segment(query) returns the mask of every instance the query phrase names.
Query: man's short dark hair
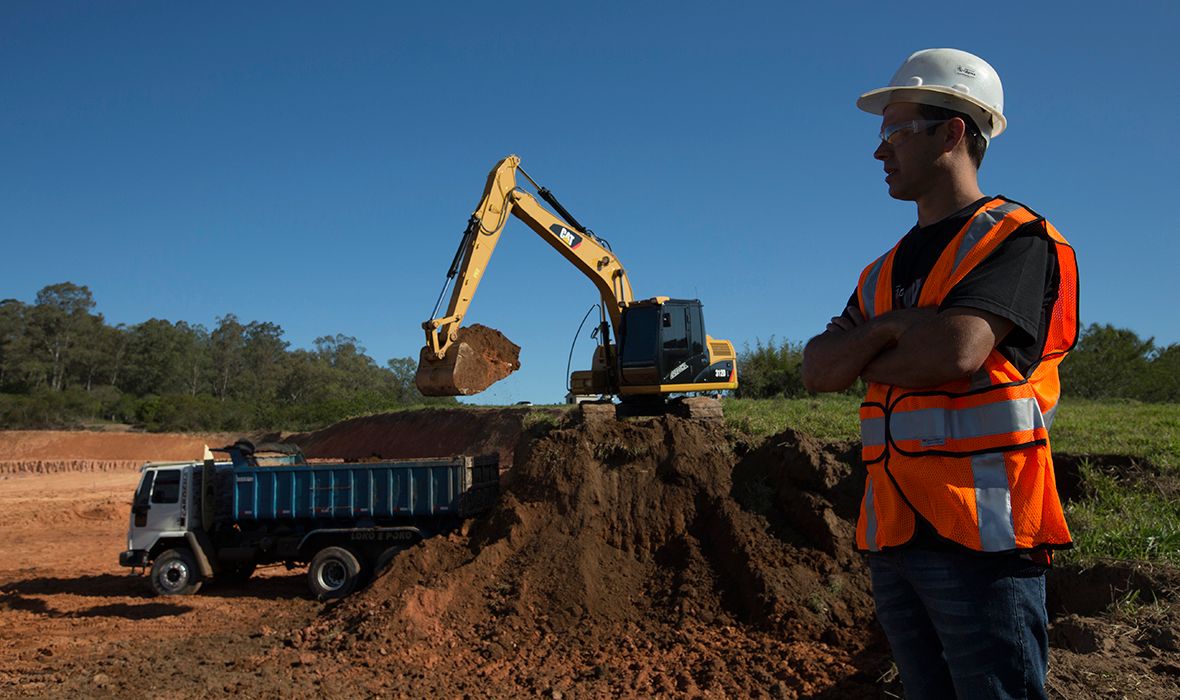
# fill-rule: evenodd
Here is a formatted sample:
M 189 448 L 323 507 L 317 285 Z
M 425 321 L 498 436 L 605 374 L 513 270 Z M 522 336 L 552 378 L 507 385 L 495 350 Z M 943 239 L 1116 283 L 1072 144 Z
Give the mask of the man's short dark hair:
M 943 107 L 924 104 L 919 104 L 919 113 L 923 119 L 932 120 L 948 120 L 956 117 L 962 119 L 967 127 L 965 136 L 968 153 L 977 169 L 980 167 L 987 148 L 987 144 L 974 120 L 966 114 Z

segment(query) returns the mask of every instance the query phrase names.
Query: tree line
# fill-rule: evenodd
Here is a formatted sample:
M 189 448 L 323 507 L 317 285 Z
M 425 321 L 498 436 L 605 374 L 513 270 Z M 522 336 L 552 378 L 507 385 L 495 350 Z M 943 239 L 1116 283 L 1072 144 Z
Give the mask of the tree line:
M 1092 399 L 1125 399 L 1149 402 L 1180 403 L 1180 344 L 1157 346 L 1152 338 L 1142 339 L 1133 331 L 1106 324 L 1092 324 L 1082 329 L 1076 346 L 1060 367 L 1063 396 Z M 800 375 L 803 343 L 785 341 L 776 343 L 773 337 L 765 344 L 759 339 L 753 347 L 747 346 L 739 354 L 739 386 L 735 396 L 757 398 L 807 396 Z M 863 394 L 863 383 L 859 381 L 847 393 Z
M 107 324 L 87 286 L 64 282 L 43 287 L 31 305 L 12 298 L 0 301 L 0 427 L 58 427 L 105 421 L 134 424 L 153 430 L 241 430 L 302 429 L 321 426 L 351 416 L 422 403 L 453 403 L 453 399 L 424 399 L 414 386 L 415 359 L 393 357 L 382 366 L 368 356 L 356 338 L 340 334 L 317 337 L 313 349 L 291 348 L 280 325 L 262 321 L 244 322 L 232 313 L 219 317 L 211 330 L 199 324 L 153 318 L 131 326 Z

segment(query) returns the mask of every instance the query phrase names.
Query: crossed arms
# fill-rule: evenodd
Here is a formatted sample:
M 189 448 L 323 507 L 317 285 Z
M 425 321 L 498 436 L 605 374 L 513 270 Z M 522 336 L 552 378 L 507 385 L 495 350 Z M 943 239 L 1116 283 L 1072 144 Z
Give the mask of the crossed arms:
M 941 311 L 931 308 L 898 309 L 866 320 L 856 306 L 849 306 L 844 315 L 834 317 L 823 332 L 810 340 L 804 350 L 802 369 L 803 385 L 810 392 L 833 392 L 846 390 L 858 377 L 871 381 L 912 388 L 935 386 L 970 375 L 983 365 L 989 353 L 1013 329 L 1013 322 L 990 312 L 967 307 L 952 307 Z

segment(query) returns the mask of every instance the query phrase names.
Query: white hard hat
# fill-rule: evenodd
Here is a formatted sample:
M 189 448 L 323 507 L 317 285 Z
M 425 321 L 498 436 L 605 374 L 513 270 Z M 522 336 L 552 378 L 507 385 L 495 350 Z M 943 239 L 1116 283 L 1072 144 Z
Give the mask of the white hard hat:
M 947 48 L 935 48 L 915 52 L 906 60 L 894 75 L 888 86 L 864 93 L 857 101 L 857 106 L 867 112 L 880 115 L 888 104 L 895 102 L 912 102 L 947 108 L 967 114 L 972 117 L 985 139 L 989 140 L 1006 130 L 1006 120 L 1003 114 L 1003 88 L 998 74 L 985 60 L 964 51 Z

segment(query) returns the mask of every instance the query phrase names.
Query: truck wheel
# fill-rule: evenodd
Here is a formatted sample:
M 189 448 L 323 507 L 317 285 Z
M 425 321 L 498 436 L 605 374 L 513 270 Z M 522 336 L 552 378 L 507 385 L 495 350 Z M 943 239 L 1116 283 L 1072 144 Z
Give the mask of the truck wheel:
M 151 568 L 150 579 L 152 587 L 157 594 L 166 596 L 196 594 L 203 584 L 194 556 L 188 548 L 168 549 L 156 558 Z
M 375 575 L 379 574 L 385 570 L 399 553 L 405 549 L 405 546 L 396 545 L 385 549 L 377 558 L 373 570 Z
M 314 596 L 320 600 L 341 598 L 352 592 L 358 584 L 361 573 L 361 565 L 355 554 L 343 547 L 331 546 L 319 551 L 312 560 L 308 572 L 309 587 Z

